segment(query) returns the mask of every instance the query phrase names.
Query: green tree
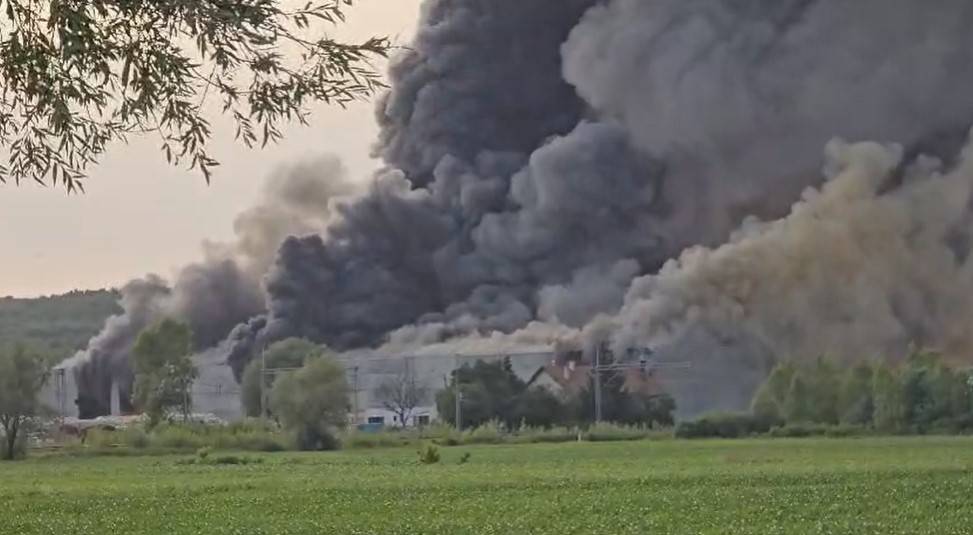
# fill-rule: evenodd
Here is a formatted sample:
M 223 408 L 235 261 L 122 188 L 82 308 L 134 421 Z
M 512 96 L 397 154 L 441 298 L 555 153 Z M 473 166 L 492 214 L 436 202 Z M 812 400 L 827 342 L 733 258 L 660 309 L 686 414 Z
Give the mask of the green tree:
M 30 351 L 23 346 L 18 346 L 12 349 L 0 349 L 0 426 L 3 432 L 3 442 L 0 446 L 0 458 L 11 461 L 18 454 L 25 429 L 33 418 L 39 416 L 43 408 L 38 398 L 41 389 L 45 383 L 48 376 L 48 368 L 45 357 Z
M 133 403 L 149 417 L 151 425 L 155 425 L 173 409 L 178 409 L 184 418 L 188 419 L 191 407 L 191 386 L 197 375 L 197 371 L 191 359 L 191 331 L 186 324 L 167 319 L 158 324 L 143 331 L 138 338 L 132 352 L 132 361 L 135 378 L 133 393 Z
M 809 405 L 811 413 L 809 421 L 822 424 L 837 424 L 839 420 L 839 400 L 841 381 L 840 369 L 827 358 L 821 357 L 816 360 L 807 373 L 810 401 Z
M 249 147 L 278 140 L 282 122 L 307 122 L 311 103 L 319 102 L 342 104 L 371 95 L 383 86 L 370 61 L 387 53 L 390 41 L 374 37 L 359 43 L 343 43 L 327 36 L 323 27 L 341 22 L 350 0 L 317 0 L 292 8 L 278 0 L 181 0 L 159 1 L 99 0 L 0 0 L 0 86 L 4 89 L 0 104 L 0 145 L 9 153 L 6 165 L 0 165 L 0 182 L 30 180 L 42 183 L 64 183 L 70 192 L 81 187 L 86 167 L 98 161 L 109 145 L 135 134 L 151 133 L 160 139 L 162 152 L 171 163 L 185 162 L 209 179 L 212 168 L 219 164 L 206 151 L 211 132 L 209 109 L 228 117 L 236 124 L 236 138 Z
M 908 360 L 902 372 L 902 389 L 905 419 L 917 432 L 924 432 L 936 425 L 950 425 L 957 419 L 967 414 L 968 402 L 968 389 L 964 387 L 967 380 L 964 375 L 956 372 L 946 364 L 938 354 L 926 352 L 915 352 Z
M 674 422 L 675 400 L 667 394 L 657 395 L 627 391 L 624 386 L 622 377 L 609 378 L 603 376 L 601 389 L 602 403 L 602 417 L 603 421 L 629 425 L 660 426 L 671 426 Z M 594 377 L 587 387 L 569 402 L 575 423 L 581 425 L 593 423 L 595 419 Z
M 775 367 L 766 381 L 760 386 L 751 403 L 751 411 L 755 417 L 769 427 L 782 424 L 784 420 L 784 407 L 796 368 L 790 363 L 782 363 Z
M 498 420 L 512 429 L 520 424 L 519 398 L 527 389 L 526 383 L 514 373 L 509 358 L 494 362 L 477 361 L 472 365 L 466 364 L 453 372 L 450 384 L 436 395 L 436 401 L 439 414 L 448 424 L 455 425 L 455 404 L 457 392 L 462 393 L 462 427 L 467 428 L 480 426 L 492 420 Z
M 886 431 L 898 432 L 904 430 L 907 426 L 905 399 L 902 386 L 896 371 L 887 365 L 882 364 L 876 367 L 873 378 L 874 422 L 876 428 Z
M 269 393 L 273 385 L 273 373 L 261 373 L 265 361 L 268 370 L 293 369 L 300 368 L 311 359 L 319 357 L 327 353 L 327 348 L 304 339 L 296 338 L 289 338 L 270 345 L 265 351 L 262 357 L 253 359 L 246 367 L 241 380 L 241 399 L 246 415 L 253 417 L 261 416 L 261 408 L 267 403 L 260 397 Z M 260 375 L 264 375 L 264 384 L 261 390 Z
M 566 413 L 564 405 L 556 395 L 546 388 L 538 386 L 534 386 L 526 389 L 518 398 L 518 406 L 515 413 L 519 419 L 518 424 L 530 426 L 547 428 L 565 422 Z
M 861 363 L 845 373 L 841 383 L 838 404 L 841 423 L 852 425 L 868 425 L 872 423 L 874 414 L 873 381 L 873 369 L 868 363 Z
M 296 433 L 299 446 L 305 450 L 336 449 L 337 443 L 334 430 L 342 428 L 347 424 L 349 405 L 349 390 L 344 369 L 334 358 L 322 357 L 311 360 L 299 370 L 281 375 L 275 382 L 270 395 L 270 408 L 281 421 L 284 427 Z
M 803 371 L 797 371 L 794 375 L 791 382 L 784 408 L 785 420 L 789 423 L 809 423 L 815 421 L 815 411 L 814 404 L 815 396 L 807 379 Z

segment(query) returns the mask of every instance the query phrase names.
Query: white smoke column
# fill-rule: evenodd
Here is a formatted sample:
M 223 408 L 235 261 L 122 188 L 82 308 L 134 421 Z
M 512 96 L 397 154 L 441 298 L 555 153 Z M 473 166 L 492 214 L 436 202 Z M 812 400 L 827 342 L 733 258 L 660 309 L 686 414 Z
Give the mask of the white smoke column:
M 666 264 L 659 273 L 634 280 L 622 311 L 610 321 L 616 329 L 612 340 L 619 348 L 639 344 L 660 345 L 683 337 L 689 328 L 701 326 L 716 333 L 742 330 L 761 339 L 777 356 L 799 358 L 828 354 L 847 358 L 898 355 L 912 342 L 938 345 L 960 357 L 971 354 L 971 319 L 973 315 L 973 263 L 969 258 L 973 159 L 968 148 L 956 168 L 940 174 L 937 163 L 926 158 L 901 171 L 903 149 L 871 143 L 850 144 L 835 140 L 827 146 L 827 182 L 819 189 L 808 189 L 786 218 L 769 223 L 748 220 L 727 244 L 714 249 L 695 247 Z M 903 184 L 885 192 L 899 178 Z

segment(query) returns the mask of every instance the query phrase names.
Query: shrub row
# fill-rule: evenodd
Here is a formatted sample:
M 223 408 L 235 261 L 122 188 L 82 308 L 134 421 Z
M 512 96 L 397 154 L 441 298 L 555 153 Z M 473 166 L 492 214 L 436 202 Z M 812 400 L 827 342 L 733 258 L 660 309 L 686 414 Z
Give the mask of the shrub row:
M 218 426 L 198 424 L 174 424 L 162 425 L 149 432 L 139 426 L 114 431 L 100 430 L 90 430 L 83 444 L 74 445 L 75 450 L 102 452 L 122 448 L 150 453 L 155 452 L 174 452 L 195 451 L 205 448 L 220 450 L 228 450 L 274 452 L 295 449 L 295 439 L 288 434 L 257 421 L 248 421 L 225 426 Z
M 347 448 L 368 448 L 397 447 L 427 441 L 443 446 L 505 444 L 553 443 L 583 441 L 597 442 L 672 438 L 672 430 L 604 423 L 591 426 L 586 429 L 563 427 L 552 427 L 548 428 L 524 426 L 514 431 L 507 431 L 501 423 L 493 421 L 476 428 L 460 432 L 448 426 L 433 426 L 418 430 L 387 430 L 376 432 L 363 432 L 355 431 L 345 434 L 342 438 L 343 445 Z

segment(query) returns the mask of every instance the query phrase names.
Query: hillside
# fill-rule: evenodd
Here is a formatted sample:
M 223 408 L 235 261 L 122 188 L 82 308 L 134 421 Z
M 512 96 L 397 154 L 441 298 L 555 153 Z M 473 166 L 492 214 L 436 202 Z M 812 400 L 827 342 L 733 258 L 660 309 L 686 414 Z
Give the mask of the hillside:
M 75 351 L 84 347 L 87 341 L 101 329 L 106 318 L 121 311 L 117 303 L 117 292 L 106 290 L 91 291 L 75 291 L 64 295 L 27 299 L 0 297 L 0 345 L 24 343 L 51 353 L 55 360 L 69 356 Z

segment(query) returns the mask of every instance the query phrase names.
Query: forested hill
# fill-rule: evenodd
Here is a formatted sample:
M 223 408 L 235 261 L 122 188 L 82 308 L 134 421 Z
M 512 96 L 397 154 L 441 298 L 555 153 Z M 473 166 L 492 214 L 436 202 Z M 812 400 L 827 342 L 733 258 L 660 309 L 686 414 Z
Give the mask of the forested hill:
M 105 320 L 110 316 L 120 312 L 117 292 L 112 290 L 74 291 L 63 295 L 26 299 L 7 297 L 0 297 L 0 346 L 19 343 L 23 343 L 50 353 L 53 361 L 68 357 L 75 351 L 84 347 L 87 341 L 101 329 Z

